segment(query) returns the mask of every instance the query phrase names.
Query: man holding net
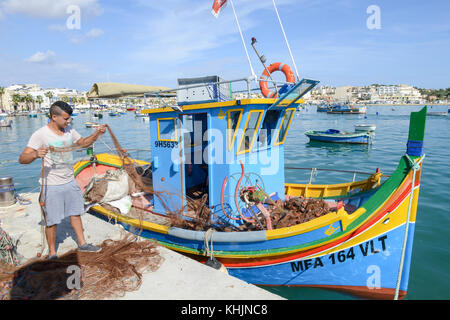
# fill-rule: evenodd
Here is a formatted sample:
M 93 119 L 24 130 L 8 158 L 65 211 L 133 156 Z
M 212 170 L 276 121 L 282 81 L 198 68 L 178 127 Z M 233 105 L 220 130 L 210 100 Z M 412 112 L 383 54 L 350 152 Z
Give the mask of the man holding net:
M 73 176 L 73 160 L 72 151 L 81 147 L 85 148 L 93 144 L 106 130 L 106 126 L 99 126 L 91 136 L 84 138 L 75 130 L 69 126 L 73 110 L 66 102 L 58 101 L 53 104 L 50 109 L 50 122 L 32 135 L 25 149 L 20 156 L 19 163 L 28 164 L 41 157 L 44 165 L 40 182 L 43 189 L 40 201 L 44 203 L 44 209 L 46 226 L 45 233 L 49 249 L 49 259 L 56 259 L 56 234 L 57 226 L 64 218 L 69 217 L 78 242 L 78 250 L 85 252 L 99 252 L 101 248 L 85 242 L 81 215 L 85 213 L 83 195 Z

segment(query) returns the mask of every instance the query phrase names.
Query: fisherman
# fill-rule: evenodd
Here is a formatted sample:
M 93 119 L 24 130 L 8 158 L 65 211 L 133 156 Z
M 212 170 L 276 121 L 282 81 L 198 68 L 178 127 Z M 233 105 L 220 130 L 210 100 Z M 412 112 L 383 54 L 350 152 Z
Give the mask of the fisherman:
M 105 126 L 99 126 L 95 132 L 87 138 L 83 138 L 78 132 L 69 126 L 73 110 L 68 104 L 62 101 L 57 101 L 50 107 L 50 122 L 32 135 L 25 149 L 20 156 L 19 163 L 28 164 L 41 157 L 44 162 L 44 181 L 40 180 L 43 190 L 43 198 L 39 201 L 45 203 L 44 210 L 46 224 L 45 233 L 49 249 L 48 259 L 56 259 L 56 236 L 57 226 L 65 217 L 70 217 L 70 221 L 77 238 L 78 250 L 84 252 L 99 252 L 102 248 L 87 243 L 84 237 L 81 215 L 85 213 L 83 196 L 80 188 L 75 181 L 73 173 L 73 159 L 72 150 L 77 147 L 87 147 L 93 144 L 106 130 Z M 58 151 L 58 148 L 65 148 L 59 150 L 70 150 L 65 152 Z

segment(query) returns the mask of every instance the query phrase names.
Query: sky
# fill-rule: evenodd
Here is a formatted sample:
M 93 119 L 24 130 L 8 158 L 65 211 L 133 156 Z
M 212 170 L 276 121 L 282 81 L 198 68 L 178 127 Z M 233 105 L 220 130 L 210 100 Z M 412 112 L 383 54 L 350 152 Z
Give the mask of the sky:
M 251 76 L 251 72 L 230 3 L 220 12 L 218 19 L 211 14 L 213 0 L 0 0 L 0 87 L 18 83 L 36 83 L 44 87 L 72 88 L 86 92 L 96 82 L 113 82 L 176 87 L 178 78 L 216 75 L 228 80 Z M 450 1 L 446 0 L 369 0 L 275 0 L 296 64 L 300 78 L 320 79 L 320 85 L 342 86 L 346 85 L 357 86 L 374 84 L 407 84 L 423 88 L 450 88 Z M 257 39 L 256 47 L 267 59 L 267 63 L 284 62 L 294 68 L 271 0 L 233 0 L 235 8 L 255 73 L 259 76 L 264 70 L 249 42 L 253 36 Z

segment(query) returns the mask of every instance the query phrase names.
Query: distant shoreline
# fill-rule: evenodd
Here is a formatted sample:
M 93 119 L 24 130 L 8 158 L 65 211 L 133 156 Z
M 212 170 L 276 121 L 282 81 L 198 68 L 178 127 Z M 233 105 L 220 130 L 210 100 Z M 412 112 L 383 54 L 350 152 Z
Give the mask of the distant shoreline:
M 355 106 L 389 106 L 393 107 L 398 106 L 398 107 L 415 106 L 437 106 L 450 107 L 450 104 L 433 104 L 429 103 L 431 104 L 355 104 Z

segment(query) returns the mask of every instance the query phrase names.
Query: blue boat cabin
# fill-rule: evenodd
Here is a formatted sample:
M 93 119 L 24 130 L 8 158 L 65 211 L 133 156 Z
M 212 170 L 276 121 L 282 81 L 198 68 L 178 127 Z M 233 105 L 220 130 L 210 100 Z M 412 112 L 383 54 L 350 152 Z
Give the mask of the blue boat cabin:
M 257 188 L 274 199 L 284 200 L 285 185 L 284 166 L 284 144 L 295 114 L 297 103 L 302 96 L 319 82 L 311 81 L 302 94 L 295 94 L 296 100 L 287 100 L 287 93 L 278 99 L 248 99 L 223 101 L 182 103 L 178 100 L 178 106 L 144 110 L 149 114 L 152 157 L 153 187 L 156 194 L 154 198 L 154 211 L 159 213 L 174 212 L 187 212 L 187 199 L 200 199 L 210 208 L 214 219 L 220 219 L 236 225 L 241 223 L 238 212 L 246 206 L 238 189 L 244 186 Z

